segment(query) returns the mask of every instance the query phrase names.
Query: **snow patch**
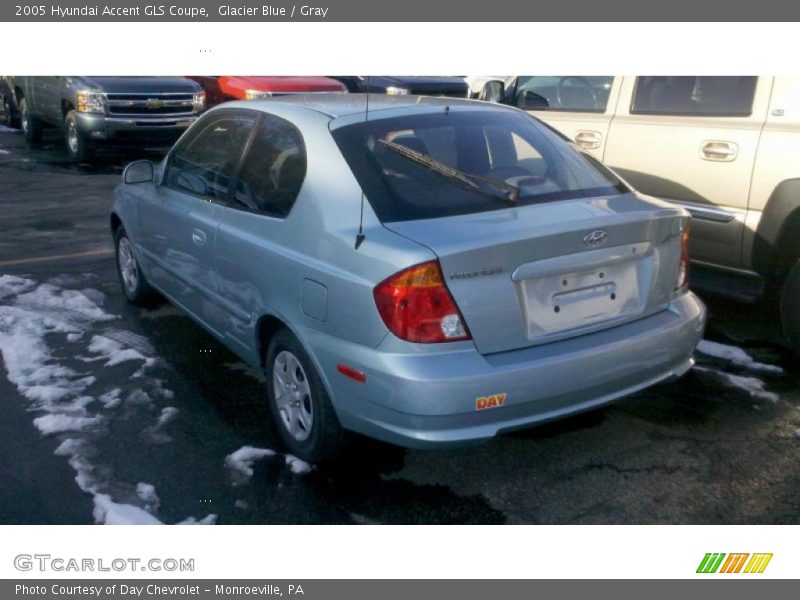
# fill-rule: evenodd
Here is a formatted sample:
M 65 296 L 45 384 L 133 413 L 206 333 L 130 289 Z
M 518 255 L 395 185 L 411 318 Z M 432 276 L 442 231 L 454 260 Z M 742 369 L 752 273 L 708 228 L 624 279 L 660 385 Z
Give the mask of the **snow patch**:
M 10 295 L 17 295 L 26 292 L 33 288 L 36 284 L 34 281 L 13 275 L 0 275 L 0 300 Z
M 701 340 L 696 349 L 703 354 L 728 361 L 735 365 L 748 370 L 777 375 L 782 375 L 784 371 L 781 367 L 758 362 L 753 359 L 750 355 L 740 348 L 706 340 Z
M 157 510 L 160 504 L 160 500 L 155 490 L 155 487 L 151 484 L 141 482 L 136 484 L 135 492 L 138 498 L 147 505 L 149 512 Z
M 142 508 L 127 504 L 119 504 L 114 502 L 108 494 L 96 494 L 94 497 L 94 509 L 93 513 L 96 524 L 119 525 L 158 525 L 163 523 Z
M 271 449 L 257 448 L 250 446 L 245 446 L 225 457 L 225 464 L 232 472 L 234 485 L 241 485 L 249 481 L 253 474 L 253 466 L 255 462 L 267 457 L 278 456 L 278 453 Z M 294 473 L 300 475 L 310 472 L 314 467 L 310 464 L 289 453 L 284 456 L 284 461 L 287 467 Z
M 770 392 L 765 389 L 765 382 L 755 377 L 741 376 L 705 367 L 695 366 L 693 370 L 701 372 L 709 373 L 719 378 L 726 384 L 732 387 L 745 391 L 752 397 L 775 403 L 779 400 L 779 395 L 773 392 Z
M 120 396 L 122 392 L 122 390 L 118 388 L 112 390 L 101 395 L 98 399 L 101 403 L 106 409 L 112 409 L 117 407 L 122 401 Z
M 209 514 L 204 518 L 199 520 L 193 517 L 190 517 L 178 523 L 178 525 L 212 525 L 216 524 L 218 517 L 216 514 Z
M 257 448 L 249 446 L 244 446 L 233 453 L 225 457 L 225 465 L 234 472 L 236 485 L 246 482 L 253 474 L 253 465 L 257 460 L 276 455 L 276 451 L 269 449 Z
M 0 275 L 0 354 L 8 379 L 29 402 L 31 411 L 38 412 L 32 423 L 44 435 L 59 434 L 64 438 L 54 452 L 58 456 L 65 457 L 76 473 L 75 480 L 80 489 L 94 497 L 94 516 L 97 523 L 138 523 L 156 524 L 161 522 L 150 512 L 156 512 L 160 502 L 153 486 L 142 482 L 135 485 L 116 479 L 111 466 L 102 462 L 96 442 L 108 434 L 105 416 L 91 410 L 93 405 L 108 412 L 122 405 L 123 388 L 106 389 L 96 400 L 91 389 L 97 381 L 95 377 L 72 368 L 65 362 L 81 360 L 80 348 L 67 350 L 68 356 L 62 356 L 63 350 L 54 350 L 47 344 L 54 334 L 62 334 L 71 345 L 89 338 L 87 351 L 100 356 L 92 360 L 105 360 L 108 367 L 134 360 L 143 362 L 134 376 L 144 377 L 144 370 L 157 362 L 157 356 L 146 338 L 127 331 L 109 329 L 93 336 L 91 328 L 119 318 L 103 310 L 104 293 L 91 289 L 62 289 L 55 281 L 71 281 L 73 285 L 85 285 L 88 276 L 76 281 L 73 276 L 58 276 L 41 285 L 33 280 L 11 275 Z M 127 392 L 125 403 L 129 410 L 149 411 L 153 401 L 146 391 L 137 388 Z M 153 394 L 169 398 L 174 394 L 164 387 L 161 380 L 147 377 L 143 382 Z M 173 407 L 165 407 L 151 429 L 157 432 L 173 419 L 178 411 Z M 199 521 L 189 519 L 200 523 L 214 523 L 217 516 L 210 515 Z
M 145 367 L 151 367 L 155 362 L 155 358 L 145 356 L 138 350 L 134 348 L 127 348 L 115 340 L 102 335 L 94 335 L 88 347 L 89 351 L 95 354 L 99 354 L 102 358 L 106 360 L 105 366 L 109 367 L 117 365 L 126 361 L 135 360 L 139 360 L 143 361 Z
M 82 417 L 70 416 L 62 414 L 49 414 L 34 419 L 33 424 L 43 435 L 48 435 L 66 432 L 78 432 L 87 430 L 96 427 L 102 422 L 102 417 L 97 416 L 93 417 Z
M 306 474 L 312 470 L 312 465 L 288 453 L 285 457 L 285 462 L 292 472 L 296 474 Z
M 143 435 L 151 442 L 157 444 L 170 443 L 173 438 L 167 433 L 163 431 L 165 427 L 177 417 L 179 411 L 176 407 L 168 406 L 163 408 L 156 423 L 143 431 Z

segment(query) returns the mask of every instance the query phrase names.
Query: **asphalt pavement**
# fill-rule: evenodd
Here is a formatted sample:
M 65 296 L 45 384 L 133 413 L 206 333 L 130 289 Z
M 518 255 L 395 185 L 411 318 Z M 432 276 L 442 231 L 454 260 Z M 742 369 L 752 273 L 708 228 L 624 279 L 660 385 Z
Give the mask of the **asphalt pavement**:
M 7 355 L 0 364 L 0 523 L 91 523 L 126 516 L 120 507 L 132 506 L 165 523 L 204 520 L 221 524 L 288 523 L 502 523 L 592 524 L 797 523 L 800 519 L 800 361 L 781 346 L 775 303 L 743 304 L 706 296 L 711 316 L 706 337 L 731 357 L 697 353 L 698 366 L 677 382 L 657 386 L 604 409 L 502 437 L 479 446 L 440 452 L 409 451 L 358 437 L 336 463 L 307 467 L 284 454 L 268 416 L 261 377 L 168 303 L 142 310 L 125 302 L 116 277 L 107 217 L 113 189 L 127 160 L 159 157 L 158 151 L 103 153 L 97 166 L 70 164 L 57 134 L 49 131 L 41 147 L 27 148 L 20 133 L 0 128 L 0 275 L 17 287 L 0 298 L 0 345 L 3 338 L 4 320 L 38 312 L 48 317 L 26 334 L 48 352 L 41 363 L 68 378 L 88 400 L 74 409 L 85 421 L 49 420 L 54 403 L 40 399 L 18 379 Z M 250 463 L 234 453 L 243 448 L 271 450 Z M 78 310 L 75 297 L 90 308 Z M 122 351 L 130 359 L 115 361 Z

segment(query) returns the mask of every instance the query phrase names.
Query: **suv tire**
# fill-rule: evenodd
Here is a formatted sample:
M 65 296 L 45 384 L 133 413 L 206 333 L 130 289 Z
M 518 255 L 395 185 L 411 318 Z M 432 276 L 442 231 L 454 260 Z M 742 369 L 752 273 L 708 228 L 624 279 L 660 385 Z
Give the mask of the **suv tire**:
M 43 127 L 42 122 L 31 114 L 28 106 L 27 99 L 23 97 L 20 102 L 20 113 L 21 125 L 26 143 L 35 144 L 41 142 Z
M 784 335 L 792 349 L 796 352 L 800 354 L 800 260 L 798 260 L 792 268 L 784 282 L 782 289 L 780 301 L 780 307 L 781 317 Z
M 21 124 L 20 121 L 20 117 L 13 105 L 9 96 L 5 95 L 3 98 L 3 104 L 2 108 L 6 126 L 15 129 L 19 129 Z
M 312 361 L 298 339 L 288 329 L 281 329 L 272 338 L 268 347 L 265 365 L 267 399 L 272 417 L 284 443 L 291 453 L 306 461 L 317 462 L 332 459 L 343 446 L 344 434 L 324 386 Z
M 71 160 L 78 163 L 89 162 L 94 158 L 95 152 L 95 145 L 81 135 L 75 111 L 71 111 L 67 113 L 64 122 L 64 128 L 65 142 L 68 154 Z

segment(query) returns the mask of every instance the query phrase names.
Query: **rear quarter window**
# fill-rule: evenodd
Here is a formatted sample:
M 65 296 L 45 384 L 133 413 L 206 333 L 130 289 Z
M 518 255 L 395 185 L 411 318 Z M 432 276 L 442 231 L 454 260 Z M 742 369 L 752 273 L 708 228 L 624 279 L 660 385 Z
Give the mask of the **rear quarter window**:
M 703 116 L 751 116 L 757 78 L 753 76 L 644 76 L 637 78 L 631 109 L 632 114 Z

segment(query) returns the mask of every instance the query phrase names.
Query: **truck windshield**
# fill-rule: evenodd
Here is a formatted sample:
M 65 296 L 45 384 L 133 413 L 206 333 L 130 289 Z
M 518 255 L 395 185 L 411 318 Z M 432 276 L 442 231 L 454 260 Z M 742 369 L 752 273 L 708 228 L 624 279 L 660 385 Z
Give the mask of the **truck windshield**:
M 504 109 L 445 110 L 444 106 L 440 112 L 385 118 L 379 117 L 333 129 L 333 136 L 378 217 L 384 222 L 424 219 L 502 209 L 510 206 L 623 193 L 630 191 L 616 176 L 594 159 L 583 154 L 528 114 Z

